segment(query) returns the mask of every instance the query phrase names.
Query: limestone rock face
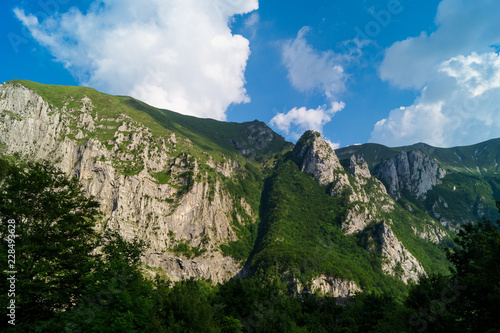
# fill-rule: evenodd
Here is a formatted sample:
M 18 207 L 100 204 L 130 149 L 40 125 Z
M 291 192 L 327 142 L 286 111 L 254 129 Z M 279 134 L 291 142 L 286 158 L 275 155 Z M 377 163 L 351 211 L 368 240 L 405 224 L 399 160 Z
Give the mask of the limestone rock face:
M 350 160 L 349 173 L 345 171 L 334 151 L 318 132 L 306 131 L 297 143 L 293 155 L 301 170 L 312 175 L 315 180 L 322 186 L 329 186 L 331 197 L 338 197 L 347 195 L 347 202 L 352 205 L 343 224 L 343 228 L 347 234 L 352 234 L 362 230 L 380 215 L 380 211 L 387 212 L 393 210 L 394 202 L 387 193 L 383 184 L 371 175 L 367 163 L 360 157 L 352 156 Z
M 399 278 L 406 283 L 411 282 L 409 280 L 418 281 L 420 275 L 426 275 L 426 272 L 418 261 L 404 246 L 395 236 L 389 225 L 383 222 L 375 226 L 372 230 L 371 230 L 375 238 L 381 246 L 382 254 L 384 259 L 382 266 L 383 271 Z
M 329 276 L 323 274 L 314 278 L 306 284 L 307 286 L 302 285 L 298 279 L 287 277 L 285 273 L 284 279 L 292 288 L 292 290 L 296 295 L 304 292 L 309 292 L 326 296 L 338 298 L 339 297 L 343 298 L 352 297 L 357 292 L 361 292 L 362 290 L 354 281 L 341 279 Z
M 361 288 L 359 288 L 355 282 L 348 280 L 344 280 L 338 279 L 324 275 L 320 275 L 312 280 L 310 289 L 314 293 L 318 292 L 323 295 L 334 297 L 342 297 L 342 298 L 354 296 L 355 292 L 362 292 Z
M 389 194 L 396 199 L 400 198 L 402 190 L 407 190 L 413 195 L 418 198 L 425 198 L 425 194 L 435 186 L 440 183 L 440 179 L 444 178 L 446 174 L 445 170 L 439 167 L 437 162 L 418 150 L 407 153 L 403 152 L 399 153 L 396 157 L 390 159 L 382 163 L 374 175 L 383 182 L 386 187 Z
M 232 228 L 233 201 L 219 181 L 209 184 L 206 174 L 200 172 L 200 162 L 186 154 L 176 155 L 169 154 L 181 140 L 172 133 L 163 137 L 155 137 L 150 129 L 123 114 L 113 119 L 100 118 L 88 96 L 79 101 L 80 109 L 55 108 L 31 90 L 19 84 L 6 84 L 0 85 L 0 142 L 5 153 L 33 160 L 49 160 L 69 175 L 79 178 L 88 194 L 94 196 L 100 203 L 104 216 L 103 227 L 116 230 L 127 239 L 137 236 L 149 244 L 144 261 L 149 266 L 161 268 L 174 280 L 185 278 L 209 278 L 216 282 L 221 282 L 235 276 L 241 269 L 240 264 L 231 258 L 222 256 L 219 249 L 220 244 L 237 239 Z M 239 165 L 231 160 L 215 163 L 209 159 L 206 165 L 229 178 Z M 172 249 L 181 242 L 203 250 L 202 255 L 190 259 L 180 254 L 173 254 Z M 96 131 L 110 127 L 115 131 L 113 138 L 104 142 L 95 138 Z M 156 175 L 167 170 L 171 179 L 167 182 L 159 181 Z M 102 125 L 115 122 L 116 126 Z M 136 168 L 127 174 L 130 167 Z
M 360 156 L 351 155 L 350 161 L 349 172 L 360 179 L 368 179 L 372 177 L 368 166 L 364 159 Z
M 298 163 L 301 171 L 311 174 L 316 179 L 320 185 L 326 185 L 332 183 L 335 178 L 335 171 L 339 170 L 343 170 L 339 160 L 331 146 L 325 141 L 318 132 L 308 131 L 302 135 L 293 152 L 293 156 Z
M 367 164 L 361 157 L 351 156 L 349 163 L 349 173 L 345 172 L 334 152 L 318 134 L 313 132 L 306 132 L 299 141 L 293 153 L 296 160 L 303 162 L 299 165 L 303 171 L 311 174 L 319 184 L 330 187 L 332 196 L 334 197 L 349 193 L 347 200 L 351 205 L 342 227 L 347 234 L 354 234 L 362 231 L 372 222 L 383 220 L 382 213 L 392 211 L 394 207 L 394 201 L 388 194 L 383 184 L 371 174 Z M 383 222 L 372 229 L 374 237 L 381 246 L 381 252 L 384 262 L 382 268 L 384 272 L 398 277 L 406 283 L 412 280 L 418 281 L 419 274 L 425 274 L 424 269 L 418 261 L 395 236 L 391 228 Z M 337 293 L 337 289 L 342 287 L 329 278 L 321 276 L 312 282 L 316 289 L 326 293 Z M 424 161 L 424 157 L 416 153 L 411 155 L 412 166 L 418 170 L 431 164 Z M 401 164 L 401 174 L 410 174 L 410 162 L 405 164 L 403 155 Z M 427 186 L 423 185 L 419 189 Z

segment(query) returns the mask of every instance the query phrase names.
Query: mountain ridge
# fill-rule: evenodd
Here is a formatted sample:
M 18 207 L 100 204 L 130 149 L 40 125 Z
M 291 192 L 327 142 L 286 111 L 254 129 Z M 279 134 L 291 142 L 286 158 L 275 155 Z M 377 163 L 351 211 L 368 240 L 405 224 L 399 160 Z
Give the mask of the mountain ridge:
M 276 273 L 297 290 L 310 289 L 345 297 L 356 290 L 405 289 L 403 285 L 426 274 L 445 271 L 447 266 L 443 251 L 460 225 L 493 213 L 495 195 L 500 194 L 500 180 L 497 176 L 496 160 L 500 139 L 465 147 L 437 148 L 423 144 L 394 148 L 374 144 L 346 147 L 334 151 L 317 132 L 307 131 L 294 146 L 262 122 L 230 123 L 181 115 L 171 111 L 157 109 L 130 97 L 107 95 L 86 87 L 47 86 L 27 81 L 14 80 L 0 85 L 0 152 L 18 159 L 50 160 L 68 174 L 80 180 L 88 194 L 97 197 L 104 214 L 101 227 L 116 230 L 128 239 L 138 236 L 150 244 L 143 262 L 151 274 L 161 273 L 176 281 L 193 278 L 222 282 L 232 277 Z

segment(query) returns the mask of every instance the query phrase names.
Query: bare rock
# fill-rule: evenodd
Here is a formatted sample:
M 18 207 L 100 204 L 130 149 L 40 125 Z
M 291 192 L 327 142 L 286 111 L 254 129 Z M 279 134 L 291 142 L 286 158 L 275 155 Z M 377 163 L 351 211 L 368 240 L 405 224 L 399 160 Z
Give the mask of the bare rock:
M 301 171 L 311 174 L 316 179 L 320 185 L 326 185 L 332 183 L 335 177 L 334 175 L 336 170 L 343 170 L 339 160 L 331 146 L 325 141 L 318 132 L 311 131 L 307 131 L 301 137 L 293 151 L 293 155 L 298 164 Z
M 397 200 L 401 195 L 401 191 L 406 190 L 419 199 L 424 198 L 426 193 L 436 185 L 441 183 L 440 179 L 444 178 L 446 171 L 440 167 L 437 162 L 418 150 L 407 153 L 403 151 L 396 156 L 386 161 L 381 164 L 374 175 L 383 182 L 386 187 L 389 194 Z

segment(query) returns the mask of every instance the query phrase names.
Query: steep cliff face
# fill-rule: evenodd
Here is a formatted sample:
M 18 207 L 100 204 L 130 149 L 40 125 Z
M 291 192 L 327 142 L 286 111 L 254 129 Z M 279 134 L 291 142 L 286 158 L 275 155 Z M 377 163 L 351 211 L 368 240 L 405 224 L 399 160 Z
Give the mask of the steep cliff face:
M 419 199 L 424 198 L 427 192 L 432 189 L 435 185 L 440 184 L 440 181 L 446 174 L 445 170 L 439 167 L 437 162 L 418 150 L 408 152 L 401 151 L 396 157 L 387 160 L 381 164 L 374 175 L 383 182 L 386 187 L 389 194 L 396 199 L 401 198 L 401 191 L 405 190 Z
M 352 234 L 362 230 L 371 222 L 379 218 L 380 213 L 393 210 L 393 201 L 388 195 L 383 184 L 372 176 L 365 161 L 360 157 L 352 156 L 349 162 L 348 172 L 344 169 L 331 146 L 325 142 L 319 133 L 308 130 L 299 140 L 293 152 L 294 159 L 298 162 L 301 170 L 312 175 L 320 185 L 328 186 L 331 197 L 347 196 L 347 204 L 351 207 L 348 211 L 343 227 L 347 234 Z
M 335 178 L 335 172 L 343 169 L 338 159 L 330 145 L 325 141 L 318 132 L 310 131 L 306 131 L 303 135 L 295 147 L 293 153 L 294 157 L 298 164 L 301 171 L 311 174 L 317 180 L 320 185 L 326 185 L 332 183 Z
M 330 190 L 331 196 L 347 195 L 347 203 L 350 207 L 342 226 L 347 235 L 362 232 L 369 225 L 376 222 L 385 220 L 384 214 L 393 211 L 395 204 L 394 200 L 389 196 L 383 184 L 377 179 L 371 175 L 367 164 L 362 157 L 352 155 L 349 161 L 348 172 L 344 170 L 333 150 L 329 145 L 325 145 L 319 133 L 306 132 L 297 144 L 293 152 L 294 158 L 298 162 L 302 170 L 312 175 L 320 185 L 327 186 Z M 382 269 L 386 273 L 397 277 L 407 283 L 411 280 L 418 281 L 419 274 L 425 274 L 425 270 L 418 261 L 397 238 L 388 224 L 382 222 L 373 227 L 369 231 L 374 239 L 381 246 L 377 247 L 382 255 L 383 261 Z M 336 283 L 324 283 L 325 278 L 320 278 L 315 283 L 317 289 L 326 290 Z M 414 154 L 412 158 L 412 167 L 417 163 L 422 166 L 421 158 Z
M 105 95 L 89 88 L 47 86 L 18 81 L 0 85 L 0 152 L 26 159 L 49 160 L 69 175 L 79 178 L 86 191 L 100 202 L 104 217 L 99 227 L 117 230 L 127 239 L 138 237 L 149 244 L 144 260 L 152 273 L 161 268 L 172 280 L 200 278 L 221 282 L 237 275 L 253 274 L 250 263 L 243 269 L 242 264 L 252 251 L 262 250 L 262 262 L 275 260 L 287 262 L 283 269 L 301 270 L 294 261 L 286 260 L 304 254 L 313 256 L 328 247 L 330 261 L 348 265 L 354 262 L 338 255 L 337 244 L 352 246 L 352 254 L 359 250 L 366 263 L 381 256 L 384 262 L 383 271 L 407 282 L 425 273 L 418 259 L 428 267 L 430 261 L 415 247 L 423 239 L 436 244 L 448 236 L 431 216 L 422 216 L 419 206 L 410 202 L 394 201 L 402 191 L 408 191 L 416 197 L 434 199 L 435 195 L 429 191 L 439 183 L 444 174 L 435 161 L 419 151 L 406 153 L 381 163 L 375 173 L 385 184 L 374 176 L 362 154 L 351 154 L 340 162 L 334 150 L 317 132 L 307 131 L 290 153 L 288 149 L 292 146 L 263 123 L 256 121 L 240 124 L 195 118 L 153 108 L 131 98 Z M 355 283 L 338 277 L 353 277 L 337 272 L 331 264 L 322 266 L 314 271 L 315 277 L 306 284 L 311 291 L 345 297 L 360 289 Z M 258 233 L 269 233 L 265 223 L 277 223 L 280 236 L 268 239 Z M 262 207 L 273 207 L 278 215 L 267 218 Z M 290 249 L 284 245 L 281 252 L 275 248 L 285 241 L 293 240 Z M 446 187 L 442 192 L 444 205 L 450 202 Z M 363 247 L 363 237 L 379 245 Z M 279 214 L 289 214 L 293 205 L 293 219 Z M 381 275 L 379 267 L 368 274 Z M 435 206 L 435 215 L 441 214 L 440 206 Z M 238 261 L 226 255 L 233 255 L 243 261 Z M 300 251 L 292 251 L 300 244 Z M 307 219 L 309 228 L 303 228 Z M 316 182 L 303 173 L 310 174 Z M 311 202 L 302 199 L 309 196 Z
M 422 266 L 418 261 L 404 246 L 397 238 L 388 224 L 383 222 L 370 229 L 375 239 L 381 246 L 382 255 L 385 260 L 383 261 L 382 266 L 383 271 L 389 274 L 399 278 L 406 283 L 409 283 L 411 280 L 418 281 L 420 275 L 426 275 L 426 273 Z
M 314 293 L 318 293 L 322 295 L 327 295 L 335 297 L 342 297 L 342 298 L 354 296 L 355 292 L 361 292 L 362 290 L 355 282 L 347 280 L 343 280 L 328 276 L 324 275 L 320 275 L 311 281 L 310 290 Z
M 210 278 L 215 282 L 224 281 L 240 272 L 240 265 L 231 258 L 222 256 L 219 250 L 220 244 L 236 239 L 232 226 L 233 199 L 226 190 L 218 177 L 209 182 L 210 175 L 219 174 L 229 177 L 239 166 L 236 162 L 224 157 L 216 162 L 209 156 L 202 161 L 182 151 L 182 147 L 191 145 L 189 140 L 177 137 L 173 132 L 165 131 L 163 135 L 155 135 L 152 130 L 123 113 L 109 116 L 93 105 L 93 101 L 87 96 L 58 108 L 50 104 L 33 91 L 19 84 L 5 84 L 0 87 L 0 137 L 5 153 L 36 160 L 51 160 L 65 172 L 80 179 L 89 195 L 95 196 L 100 203 L 104 216 L 105 227 L 117 230 L 126 238 L 138 237 L 148 242 L 149 246 L 145 260 L 148 265 L 165 269 L 172 279 L 189 278 Z M 190 247 L 198 249 L 197 256 L 188 260 L 190 253 L 179 251 Z

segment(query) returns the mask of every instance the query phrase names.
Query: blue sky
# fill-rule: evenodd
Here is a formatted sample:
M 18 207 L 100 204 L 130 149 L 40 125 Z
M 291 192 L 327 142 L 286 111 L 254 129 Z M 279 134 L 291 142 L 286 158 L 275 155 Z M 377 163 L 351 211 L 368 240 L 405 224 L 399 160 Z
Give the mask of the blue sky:
M 322 0 L 300 1 L 216 0 L 209 1 L 189 0 L 87 0 L 79 1 L 57 0 L 22 1 L 5 0 L 0 4 L 1 50 L 0 82 L 18 78 L 49 84 L 86 85 L 107 93 L 133 96 L 152 105 L 191 115 L 238 122 L 260 119 L 293 143 L 307 129 L 319 130 L 336 147 L 368 142 L 397 146 L 423 142 L 442 147 L 471 144 L 500 136 L 500 2 L 493 0 L 453 0 L 431 1 L 401 0 Z

